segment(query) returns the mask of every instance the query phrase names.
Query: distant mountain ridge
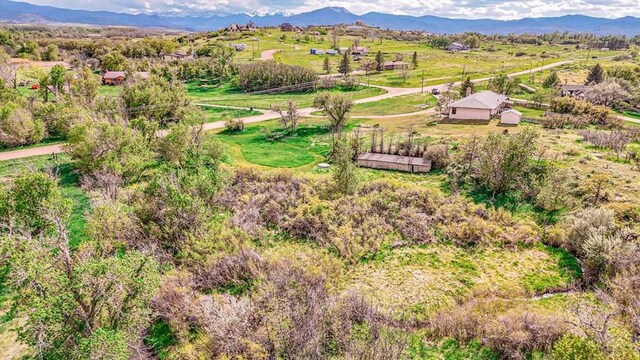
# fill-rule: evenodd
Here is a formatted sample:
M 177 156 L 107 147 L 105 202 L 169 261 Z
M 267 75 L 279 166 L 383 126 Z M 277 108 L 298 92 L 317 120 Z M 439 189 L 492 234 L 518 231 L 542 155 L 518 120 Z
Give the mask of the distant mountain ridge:
M 373 12 L 362 15 L 356 15 L 341 7 L 327 7 L 300 14 L 288 15 L 278 13 L 265 15 L 231 14 L 222 14 L 195 16 L 176 16 L 157 14 L 131 14 L 102 11 L 70 10 L 48 6 L 42 6 L 7 0 L 0 0 L 0 21 L 20 23 L 69 23 L 93 25 L 113 25 L 143 27 L 157 27 L 195 31 L 203 31 L 221 29 L 232 23 L 244 24 L 251 20 L 258 26 L 277 26 L 285 21 L 298 26 L 315 25 L 331 25 L 354 22 L 359 19 L 365 21 L 368 25 L 398 30 L 415 30 L 447 34 L 469 32 L 475 32 L 487 34 L 532 33 L 547 33 L 556 31 L 587 32 L 602 35 L 610 34 L 631 35 L 640 35 L 640 19 L 628 16 L 616 19 L 599 18 L 580 15 L 569 15 L 558 17 L 528 18 L 516 20 L 502 20 L 480 19 L 474 20 L 446 18 L 428 15 L 422 16 L 395 15 Z

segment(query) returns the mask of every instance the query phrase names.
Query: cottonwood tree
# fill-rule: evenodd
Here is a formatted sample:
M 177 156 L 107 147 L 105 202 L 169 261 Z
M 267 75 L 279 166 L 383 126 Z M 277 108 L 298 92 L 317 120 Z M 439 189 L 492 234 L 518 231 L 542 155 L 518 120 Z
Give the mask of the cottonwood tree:
M 80 123 L 70 130 L 67 142 L 64 147 L 66 152 L 75 162 L 76 167 L 82 176 L 93 176 L 99 173 L 106 173 L 118 176 L 125 180 L 129 180 L 139 175 L 151 160 L 151 151 L 145 137 L 137 130 L 133 129 L 122 123 L 113 124 L 99 119 L 97 121 Z
M 330 119 L 330 129 L 333 134 L 338 133 L 342 131 L 348 119 L 348 114 L 351 110 L 354 104 L 352 100 L 347 96 L 340 94 L 333 94 L 325 92 L 316 96 L 314 100 L 314 106 L 321 109 Z
M 507 74 L 504 73 L 490 79 L 488 85 L 489 89 L 495 92 L 507 95 L 509 95 L 515 90 L 518 85 L 518 80 L 514 78 L 509 78 Z
M 11 87 L 15 89 L 17 86 L 17 73 L 14 67 L 9 64 L 10 57 L 2 47 L 0 47 L 0 88 L 3 87 L 2 83 L 6 86 Z
M 89 106 L 92 104 L 99 92 L 100 85 L 100 78 L 94 75 L 89 67 L 85 66 L 77 72 L 77 76 L 71 88 L 71 94 L 75 97 L 85 106 Z
M 417 69 L 418 67 L 418 54 L 415 50 L 412 56 L 412 64 L 414 69 Z
M 15 292 L 16 312 L 26 320 L 21 327 L 19 339 L 31 346 L 37 358 L 97 358 L 126 359 L 142 346 L 142 334 L 151 321 L 150 302 L 159 283 L 159 265 L 154 259 L 134 249 L 125 250 L 118 244 L 107 238 L 86 239 L 76 250 L 72 246 L 66 225 L 70 215 L 71 204 L 57 196 L 56 201 L 41 201 L 40 206 L 34 207 L 37 216 L 48 221 L 52 228 L 49 232 L 36 235 L 20 228 L 23 224 L 14 220 L 14 216 L 3 217 L 0 221 L 4 228 L 14 227 L 9 235 L 0 236 L 0 248 L 4 258 L 11 266 L 8 278 Z M 39 173 L 26 176 L 41 176 Z
M 161 127 L 174 122 L 178 122 L 184 119 L 193 109 L 190 105 L 190 100 L 182 83 L 177 81 L 169 81 L 157 75 L 153 75 L 146 79 L 140 79 L 130 83 L 125 84 L 121 97 L 123 107 L 129 118 L 144 117 L 149 120 L 157 122 Z
M 288 100 L 286 104 L 282 107 L 275 107 L 274 110 L 276 112 L 280 115 L 280 121 L 284 129 L 288 132 L 292 132 L 297 128 L 298 122 L 300 116 L 298 111 L 297 104 L 292 100 Z

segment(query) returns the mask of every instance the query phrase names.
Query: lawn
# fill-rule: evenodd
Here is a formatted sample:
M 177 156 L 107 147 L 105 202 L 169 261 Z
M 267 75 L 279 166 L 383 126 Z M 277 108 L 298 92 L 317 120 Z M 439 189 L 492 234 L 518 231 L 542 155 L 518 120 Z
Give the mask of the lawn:
M 199 103 L 232 106 L 262 109 L 268 109 L 275 105 L 281 105 L 290 100 L 295 101 L 299 108 L 309 107 L 312 106 L 314 98 L 318 92 L 296 92 L 280 94 L 265 94 L 251 95 L 234 89 L 227 85 L 222 87 L 202 86 L 195 82 L 191 82 L 186 85 L 188 93 L 194 102 Z M 358 87 L 360 88 L 350 91 L 338 88 L 330 90 L 330 92 L 341 93 L 348 95 L 353 99 L 360 99 L 384 94 L 385 90 L 373 87 Z
M 322 161 L 328 153 L 330 145 L 330 137 L 327 125 L 310 120 L 303 123 L 291 134 L 284 133 L 277 122 L 270 121 L 248 127 L 241 132 L 233 133 L 226 131 L 220 132 L 215 136 L 229 146 L 228 150 L 235 163 L 247 163 L 274 168 L 296 168 Z
M 515 110 L 519 111 L 523 114 L 523 118 L 527 118 L 540 119 L 544 118 L 544 114 L 545 112 L 544 110 L 527 108 L 523 107 L 514 107 Z
M 261 112 L 253 110 L 227 108 L 221 107 L 200 107 L 205 114 L 207 123 L 219 121 L 226 120 L 230 118 L 236 118 L 252 116 L 263 114 Z
M 384 115 L 391 115 L 408 113 L 421 111 L 432 107 L 437 104 L 437 100 L 432 94 L 414 94 L 391 98 L 373 102 L 358 104 L 355 105 L 352 110 L 351 115 L 359 116 Z

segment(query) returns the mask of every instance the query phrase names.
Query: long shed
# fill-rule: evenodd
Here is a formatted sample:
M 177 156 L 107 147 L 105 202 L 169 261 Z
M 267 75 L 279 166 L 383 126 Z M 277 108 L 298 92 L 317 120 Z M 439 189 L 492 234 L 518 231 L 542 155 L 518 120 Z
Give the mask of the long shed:
M 431 161 L 420 157 L 415 157 L 395 155 L 372 153 L 363 153 L 357 158 L 358 165 L 362 167 L 378 169 L 404 171 L 414 173 L 428 173 L 431 169 Z

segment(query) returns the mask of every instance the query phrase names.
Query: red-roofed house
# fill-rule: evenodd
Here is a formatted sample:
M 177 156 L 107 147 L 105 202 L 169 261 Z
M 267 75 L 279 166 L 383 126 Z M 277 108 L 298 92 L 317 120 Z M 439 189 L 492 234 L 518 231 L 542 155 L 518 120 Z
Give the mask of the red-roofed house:
M 120 85 L 125 81 L 126 77 L 126 73 L 123 71 L 108 71 L 108 70 L 104 73 L 103 78 L 103 84 L 108 85 Z

